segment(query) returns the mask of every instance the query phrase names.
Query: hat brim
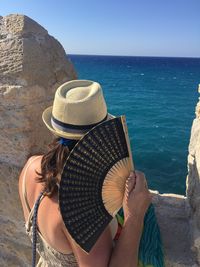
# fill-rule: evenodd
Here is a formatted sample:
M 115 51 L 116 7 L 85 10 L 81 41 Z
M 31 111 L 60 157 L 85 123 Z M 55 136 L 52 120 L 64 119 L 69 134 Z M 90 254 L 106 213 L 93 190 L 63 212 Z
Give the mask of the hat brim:
M 50 131 L 57 136 L 58 136 L 70 139 L 74 139 L 78 140 L 82 138 L 86 133 L 87 132 L 82 133 L 72 132 L 65 132 L 58 129 L 54 129 L 51 122 L 52 112 L 53 106 L 49 106 L 51 107 L 46 108 L 43 113 L 42 115 L 42 119 L 45 124 Z M 116 117 L 108 112 L 107 120 L 114 118 Z

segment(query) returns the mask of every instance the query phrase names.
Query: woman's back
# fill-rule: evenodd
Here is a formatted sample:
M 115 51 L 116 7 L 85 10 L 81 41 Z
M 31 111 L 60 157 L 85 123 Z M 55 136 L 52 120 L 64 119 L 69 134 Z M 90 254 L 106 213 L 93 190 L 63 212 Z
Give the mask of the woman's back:
M 39 266 L 45 266 L 45 261 L 48 262 L 48 266 L 77 266 L 77 262 L 70 243 L 63 230 L 63 223 L 61 215 L 59 210 L 58 199 L 58 194 L 56 193 L 51 197 L 41 196 L 41 202 L 39 206 L 37 219 L 38 231 L 38 241 L 37 246 L 39 251 L 42 258 Z M 43 189 L 43 185 L 41 183 L 37 183 L 36 180 L 37 175 L 35 171 L 40 172 L 41 170 L 41 165 L 42 155 L 40 156 L 35 156 L 30 158 L 24 167 L 21 173 L 19 181 L 19 188 L 20 196 L 23 208 L 26 225 L 27 234 L 32 238 L 32 217 L 34 205 L 39 196 Z M 113 238 L 117 230 L 117 221 L 112 221 L 112 236 Z M 111 232 L 108 226 L 104 233 L 104 238 L 111 240 Z M 104 245 L 99 252 L 100 253 L 96 253 L 96 257 L 101 257 L 102 253 L 105 254 L 108 247 Z M 112 242 L 110 242 L 110 250 L 111 248 Z M 98 261 L 98 258 L 95 259 Z

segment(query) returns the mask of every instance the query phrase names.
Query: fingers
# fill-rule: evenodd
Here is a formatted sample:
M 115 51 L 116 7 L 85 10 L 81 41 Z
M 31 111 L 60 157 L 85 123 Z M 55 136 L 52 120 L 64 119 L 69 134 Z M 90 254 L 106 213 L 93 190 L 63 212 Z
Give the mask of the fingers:
M 136 170 L 135 171 L 136 178 L 139 177 L 142 179 L 145 179 L 144 176 L 145 178 L 145 174 L 143 172 Z
M 148 190 L 148 186 L 147 181 L 145 177 L 145 174 L 144 173 L 139 171 L 135 171 L 136 178 L 136 182 L 135 186 L 134 191 L 141 191 L 145 189 Z
M 125 188 L 124 199 L 126 203 L 128 199 L 132 192 L 133 192 L 133 194 L 141 192 L 149 192 L 148 187 L 147 181 L 143 172 L 138 171 L 134 171 L 133 173 L 132 171 L 126 181 Z M 150 193 L 149 196 L 151 196 Z
M 126 192 L 129 193 L 132 191 L 135 181 L 135 177 L 132 172 L 127 179 L 126 182 Z
M 125 188 L 125 196 L 127 199 L 129 195 L 135 186 L 135 183 L 136 177 L 132 171 L 126 181 Z

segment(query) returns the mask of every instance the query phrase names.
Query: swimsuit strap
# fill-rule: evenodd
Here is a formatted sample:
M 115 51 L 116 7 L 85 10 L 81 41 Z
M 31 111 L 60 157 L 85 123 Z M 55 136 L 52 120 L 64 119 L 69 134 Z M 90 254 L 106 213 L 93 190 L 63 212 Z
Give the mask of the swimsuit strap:
M 41 156 L 37 156 L 32 159 L 30 159 L 29 163 L 28 163 L 24 172 L 22 183 L 22 193 L 23 201 L 25 205 L 25 206 L 29 213 L 31 210 L 31 209 L 29 205 L 27 197 L 26 184 L 26 175 L 28 167 L 30 166 L 33 161 L 40 157 Z
M 37 217 L 39 205 L 44 196 L 44 192 L 42 191 L 39 195 L 34 205 L 33 210 L 33 214 L 32 229 L 33 229 L 32 232 L 33 232 L 32 241 L 33 245 L 32 246 L 32 267 L 35 267 L 36 265 L 36 251 L 37 235 Z
M 37 233 L 37 214 L 39 205 L 44 196 L 44 192 L 41 192 L 38 197 L 35 203 L 34 204 L 32 209 L 30 208 L 27 197 L 26 184 L 26 176 L 27 170 L 32 163 L 38 158 L 41 156 L 37 156 L 31 159 L 30 159 L 25 169 L 22 182 L 22 198 L 26 208 L 27 209 L 29 213 L 28 224 L 29 225 L 28 227 L 30 228 L 30 222 L 33 217 L 32 226 L 33 224 L 33 238 L 32 257 L 32 267 L 35 267 L 36 265 L 36 251 Z

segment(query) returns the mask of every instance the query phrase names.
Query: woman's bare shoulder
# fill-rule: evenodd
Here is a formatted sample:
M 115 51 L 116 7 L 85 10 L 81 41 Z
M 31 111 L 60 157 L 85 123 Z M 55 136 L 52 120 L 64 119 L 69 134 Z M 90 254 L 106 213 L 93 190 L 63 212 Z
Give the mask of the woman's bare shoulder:
M 29 205 L 30 204 L 34 201 L 34 197 L 36 190 L 37 183 L 34 182 L 35 178 L 37 175 L 35 171 L 40 171 L 40 167 L 42 155 L 35 155 L 30 157 L 29 157 L 22 168 L 20 173 L 19 176 L 18 186 L 19 194 L 23 208 L 25 217 L 26 219 L 28 212 L 27 214 L 27 209 L 25 208 L 24 201 L 25 196 L 24 195 L 26 192 L 26 196 L 28 200 Z M 25 191 L 23 191 L 23 182 L 25 186 Z
M 40 163 L 41 163 L 41 158 L 42 160 L 43 155 L 34 155 L 30 157 L 29 157 L 23 166 L 20 173 L 19 178 L 19 184 L 20 182 L 21 181 L 23 176 L 24 176 L 25 172 L 29 172 L 29 174 L 34 171 L 35 171 L 36 168 L 38 168 Z
M 36 176 L 37 176 L 36 171 L 40 172 L 41 170 L 41 160 L 43 155 L 35 155 L 30 157 L 29 157 L 27 161 L 25 163 L 19 175 L 19 180 L 18 184 L 19 188 L 19 193 L 21 197 L 22 192 L 22 188 L 23 180 L 26 179 L 25 185 L 26 189 L 27 190 L 31 185 L 31 187 L 33 190 L 36 184 L 34 181 Z
M 40 168 L 41 170 L 41 162 L 43 155 L 33 155 L 35 156 L 31 156 L 28 160 L 27 163 L 28 163 L 30 167 L 30 171 L 34 171 L 37 170 L 38 172 Z

